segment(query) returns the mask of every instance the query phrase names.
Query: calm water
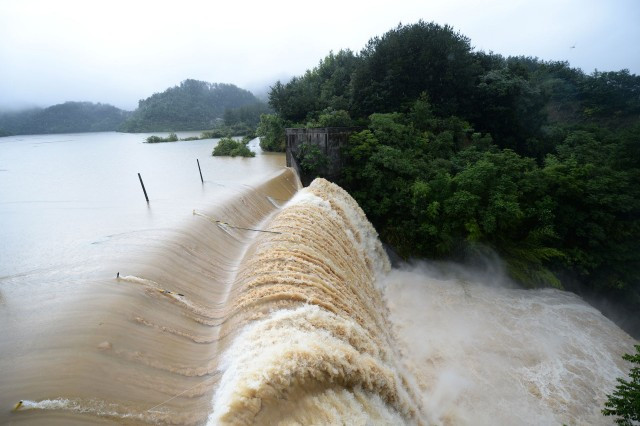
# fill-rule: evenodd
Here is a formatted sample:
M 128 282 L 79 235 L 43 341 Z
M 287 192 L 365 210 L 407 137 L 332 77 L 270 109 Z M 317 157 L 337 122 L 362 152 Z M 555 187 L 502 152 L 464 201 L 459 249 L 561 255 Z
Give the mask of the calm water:
M 19 274 L 81 259 L 99 243 L 117 234 L 172 225 L 194 209 L 215 202 L 216 194 L 237 190 L 243 186 L 264 180 L 265 176 L 284 166 L 284 157 L 280 155 L 259 155 L 253 159 L 216 157 L 210 155 L 217 140 L 208 140 L 152 144 L 143 143 L 148 134 L 125 134 L 109 132 L 98 133 L 20 136 L 0 138 L 0 277 Z M 136 173 L 141 173 L 151 202 L 146 202 Z M 201 183 L 195 159 L 200 161 L 205 182 Z M 194 135 L 198 132 L 183 132 L 180 137 Z M 258 152 L 257 140 L 252 142 L 252 148 Z

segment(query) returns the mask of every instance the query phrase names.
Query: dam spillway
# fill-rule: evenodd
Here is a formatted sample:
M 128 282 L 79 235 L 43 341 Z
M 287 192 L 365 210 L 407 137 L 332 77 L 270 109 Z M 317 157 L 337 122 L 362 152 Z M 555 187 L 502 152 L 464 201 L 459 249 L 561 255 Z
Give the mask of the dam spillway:
M 116 252 L 96 260 L 100 267 L 52 279 L 50 292 L 40 296 L 65 304 L 45 333 L 7 374 L 9 383 L 18 385 L 3 389 L 3 403 L 8 406 L 23 401 L 18 410 L 3 415 L 12 421 L 33 424 L 79 424 L 96 422 L 178 424 L 246 424 L 272 422 L 333 423 L 350 418 L 356 422 L 420 423 L 418 399 L 399 363 L 381 292 L 374 286 L 381 273 L 388 271 L 390 265 L 375 232 L 362 211 L 346 192 L 325 180 L 317 180 L 311 187 L 299 190 L 299 181 L 293 171 L 285 169 L 261 184 L 245 189 L 211 210 L 195 210 L 183 226 L 121 238 Z M 75 281 L 74 293 L 64 292 L 69 280 Z M 106 271 L 118 271 L 118 276 L 105 277 Z
M 259 235 L 246 254 L 232 288 L 233 297 L 227 303 L 234 317 L 221 330 L 242 328 L 223 356 L 221 382 L 215 397 L 211 424 L 315 424 L 417 423 L 419 418 L 418 399 L 401 368 L 381 294 L 375 286 L 380 273 L 388 271 L 389 263 L 375 232 L 360 208 L 345 191 L 323 179 L 316 179 L 309 187 L 302 190 L 269 222 L 267 229 L 272 232 Z
M 420 269 L 392 270 L 376 233 L 355 201 L 339 187 L 321 179 L 301 190 L 296 174 L 286 168 L 258 185 L 248 186 L 219 202 L 215 208 L 194 210 L 181 226 L 113 238 L 113 251 L 82 264 L 63 273 L 44 272 L 38 277 L 48 285 L 29 295 L 31 304 L 39 309 L 26 324 L 4 331 L 3 345 L 2 422 L 33 424 L 499 424 L 520 423 L 610 424 L 598 413 L 605 395 L 627 368 L 619 356 L 631 350 L 634 340 L 577 297 L 553 290 L 534 292 L 509 290 L 457 277 L 426 278 Z M 19 400 L 24 401 L 17 411 L 9 411 Z M 20 337 L 29 332 L 29 344 Z

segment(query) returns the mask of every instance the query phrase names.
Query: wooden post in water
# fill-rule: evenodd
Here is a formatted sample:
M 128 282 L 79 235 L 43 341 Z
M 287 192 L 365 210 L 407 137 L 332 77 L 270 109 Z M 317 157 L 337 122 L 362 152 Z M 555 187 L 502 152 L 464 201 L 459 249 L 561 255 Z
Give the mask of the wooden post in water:
M 138 173 L 138 175 L 144 194 L 147 202 L 148 204 L 149 200 L 144 184 L 142 179 L 140 173 Z
M 199 162 L 199 159 L 197 159 L 197 162 L 200 175 L 202 183 L 204 183 L 201 170 Z

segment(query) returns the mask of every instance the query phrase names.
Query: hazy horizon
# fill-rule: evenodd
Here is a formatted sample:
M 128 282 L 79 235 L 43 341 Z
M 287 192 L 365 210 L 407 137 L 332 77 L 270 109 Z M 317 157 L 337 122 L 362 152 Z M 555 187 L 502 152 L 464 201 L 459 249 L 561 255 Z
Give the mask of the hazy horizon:
M 303 11 L 292 1 L 223 4 L 186 0 L 176 5 L 146 1 L 129 3 L 119 0 L 104 2 L 25 0 L 6 0 L 0 3 L 0 58 L 0 110 L 50 106 L 68 101 L 104 102 L 126 110 L 136 109 L 138 101 L 190 78 L 212 82 L 233 84 L 259 95 L 277 80 L 287 80 L 312 68 L 331 51 L 350 49 L 358 53 L 371 38 L 382 35 L 400 23 L 409 24 L 422 20 L 450 26 L 470 38 L 475 50 L 491 51 L 507 56 L 525 55 L 547 60 L 565 61 L 589 74 L 595 70 L 610 71 L 628 69 L 635 74 L 640 73 L 640 4 L 632 0 L 601 1 L 499 0 L 481 5 L 471 0 L 397 1 L 340 2 L 330 0 L 312 12 Z

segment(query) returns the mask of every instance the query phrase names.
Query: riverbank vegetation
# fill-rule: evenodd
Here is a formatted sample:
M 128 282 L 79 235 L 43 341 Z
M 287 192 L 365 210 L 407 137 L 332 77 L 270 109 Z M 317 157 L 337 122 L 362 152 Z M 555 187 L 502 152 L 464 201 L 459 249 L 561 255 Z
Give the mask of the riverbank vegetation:
M 247 157 L 255 157 L 255 153 L 248 148 L 247 144 L 250 139 L 245 139 L 241 141 L 237 141 L 230 137 L 223 137 L 218 143 L 214 149 L 212 155 L 215 156 L 229 156 L 234 157 L 238 156 Z
M 614 310 L 621 314 L 639 330 L 640 293 L 640 78 L 626 70 L 586 74 L 564 62 L 551 62 L 529 57 L 508 57 L 472 50 L 470 39 L 448 27 L 422 21 L 412 25 L 402 25 L 373 40 L 358 54 L 347 50 L 329 54 L 317 67 L 286 83 L 275 83 L 269 95 L 275 115 L 263 115 L 258 130 L 265 149 L 284 150 L 284 127 L 324 126 L 330 121 L 365 127 L 353 135 L 343 154 L 346 165 L 338 182 L 354 196 L 383 238 L 404 257 L 458 258 L 491 251 L 501 254 L 512 277 L 528 287 L 551 286 L 574 290 L 597 302 L 617 302 Z

